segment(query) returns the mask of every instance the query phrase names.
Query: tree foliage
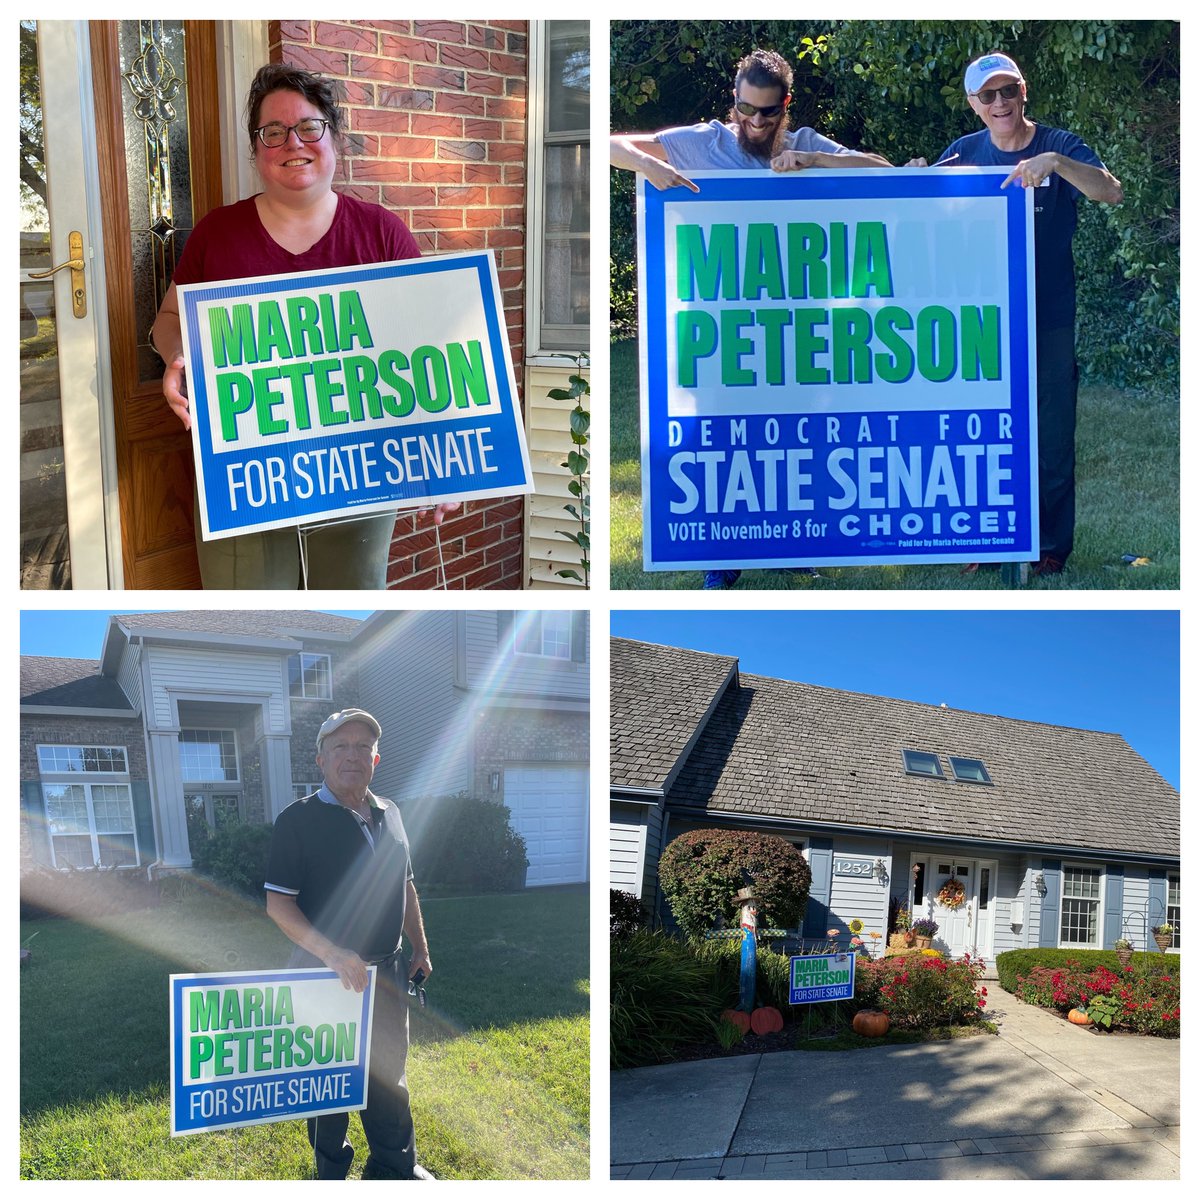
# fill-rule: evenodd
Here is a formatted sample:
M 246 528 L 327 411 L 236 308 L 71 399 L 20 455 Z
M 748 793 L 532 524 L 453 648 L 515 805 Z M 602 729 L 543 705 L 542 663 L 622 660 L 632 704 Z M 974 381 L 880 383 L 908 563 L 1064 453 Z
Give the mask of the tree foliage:
M 683 833 L 668 844 L 659 861 L 659 879 L 677 924 L 689 936 L 699 936 L 722 921 L 734 926 L 740 914 L 734 898 L 749 875 L 759 900 L 759 924 L 795 928 L 802 922 L 811 885 L 811 871 L 801 852 L 791 843 L 778 836 L 737 830 L 705 829 Z
M 1079 291 L 1079 356 L 1085 374 L 1117 384 L 1158 382 L 1172 391 L 1177 383 L 1179 347 L 1179 117 L 1180 69 L 1179 24 L 1171 21 L 833 21 L 615 22 L 611 30 L 613 131 L 649 131 L 726 115 L 735 63 L 757 45 L 778 49 L 796 68 L 791 123 L 811 126 L 849 146 L 882 153 L 898 166 L 919 155 L 933 162 L 953 139 L 980 127 L 963 94 L 962 71 L 971 59 L 994 49 L 1011 54 L 1028 80 L 1028 114 L 1036 121 L 1069 129 L 1091 146 L 1125 187 L 1125 203 L 1115 207 L 1081 202 L 1075 253 Z M 612 178 L 612 284 L 614 332 L 630 332 L 636 311 L 631 172 L 613 171 Z

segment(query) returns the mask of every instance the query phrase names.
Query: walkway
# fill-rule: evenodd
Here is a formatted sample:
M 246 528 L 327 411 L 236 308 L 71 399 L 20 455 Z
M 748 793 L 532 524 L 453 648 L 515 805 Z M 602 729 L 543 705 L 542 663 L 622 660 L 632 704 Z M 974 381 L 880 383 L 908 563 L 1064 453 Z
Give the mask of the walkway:
M 1179 1175 L 1179 1041 L 1095 1035 L 989 987 L 1000 1036 L 839 1052 L 782 1052 L 638 1069 L 612 1074 L 612 1178 L 953 1179 L 1014 1178 L 1169 1179 Z

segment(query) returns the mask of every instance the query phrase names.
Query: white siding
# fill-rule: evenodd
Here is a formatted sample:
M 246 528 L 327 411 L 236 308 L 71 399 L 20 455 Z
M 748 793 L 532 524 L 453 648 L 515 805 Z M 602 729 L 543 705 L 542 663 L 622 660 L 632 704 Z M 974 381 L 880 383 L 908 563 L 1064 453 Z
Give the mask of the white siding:
M 609 884 L 611 888 L 626 891 L 641 896 L 644 873 L 647 833 L 647 807 L 621 804 L 614 801 L 611 808 L 609 843 Z
M 832 877 L 829 909 L 833 919 L 844 926 L 855 917 L 864 922 L 863 940 L 877 958 L 887 943 L 887 927 L 888 903 L 891 890 L 888 883 L 880 881 L 874 874 L 867 876 L 838 875 L 835 871 Z M 886 866 L 889 856 L 889 845 L 885 841 L 836 839 L 833 848 L 833 861 L 842 858 L 864 862 L 872 866 L 877 859 L 883 858 Z M 879 932 L 880 939 L 872 939 L 867 936 L 869 932 Z
M 117 682 L 134 708 L 140 710 L 142 705 L 141 684 L 141 647 L 127 644 L 123 650 L 117 674 Z
M 242 653 L 214 648 L 166 647 L 157 645 L 149 647 L 149 667 L 152 695 L 146 706 L 148 723 L 154 728 L 171 728 L 175 722 L 170 699 L 171 692 L 182 692 L 193 696 L 204 693 L 211 693 L 214 700 L 233 702 L 244 696 L 269 696 L 270 733 L 288 733 L 290 712 L 284 688 L 280 654 Z
M 1023 860 L 1015 856 L 1000 856 L 997 877 L 993 882 L 994 931 L 993 938 L 994 954 L 1025 947 L 1031 907 L 1028 896 L 1023 891 L 1026 879 Z M 1024 901 L 1025 919 L 1019 928 L 1014 929 L 1012 922 L 1012 904 L 1015 899 Z
M 583 617 L 587 636 L 584 662 L 515 652 L 511 624 L 507 628 L 502 639 L 499 635 L 497 613 L 491 612 L 467 612 L 466 658 L 468 687 L 472 689 L 497 688 L 502 692 L 530 694 L 544 698 L 587 700 L 589 696 L 590 618 L 585 611 Z
M 457 794 L 471 789 L 472 717 L 454 683 L 455 643 L 454 613 L 413 612 L 390 621 L 356 647 L 359 663 L 359 705 L 374 715 L 384 729 L 373 789 L 394 799 Z
M 536 366 L 529 369 L 526 376 L 525 399 L 527 436 L 535 490 L 526 500 L 527 578 L 532 588 L 582 588 L 581 583 L 559 577 L 555 572 L 564 568 L 575 568 L 582 577 L 580 547 L 560 534 L 560 530 L 579 531 L 574 518 L 562 508 L 568 503 L 579 504 L 567 488 L 572 477 L 562 465 L 573 445 L 570 436 L 570 416 L 574 401 L 551 399 L 548 394 L 552 388 L 569 388 L 568 376 L 577 372 L 574 364 L 567 364 L 561 369 Z M 586 379 L 589 371 L 580 372 Z

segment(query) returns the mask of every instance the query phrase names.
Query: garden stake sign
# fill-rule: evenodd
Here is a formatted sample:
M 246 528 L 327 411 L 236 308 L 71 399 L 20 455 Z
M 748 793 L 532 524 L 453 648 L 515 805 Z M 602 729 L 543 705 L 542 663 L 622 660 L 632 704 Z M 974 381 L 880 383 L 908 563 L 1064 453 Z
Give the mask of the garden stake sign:
M 531 472 L 494 262 L 490 251 L 453 254 L 390 263 L 179 287 L 202 530 L 204 540 L 407 507 L 532 492 Z
M 1034 189 L 1001 188 L 1007 168 L 695 172 L 699 192 L 638 184 L 640 363 L 644 548 L 645 570 L 961 562 L 1016 562 L 1037 559 L 1039 547 L 1033 249 Z
M 360 994 L 344 988 L 336 972 L 323 968 L 170 976 L 170 1134 L 176 1136 L 366 1108 L 375 972 L 370 966 L 368 987 Z

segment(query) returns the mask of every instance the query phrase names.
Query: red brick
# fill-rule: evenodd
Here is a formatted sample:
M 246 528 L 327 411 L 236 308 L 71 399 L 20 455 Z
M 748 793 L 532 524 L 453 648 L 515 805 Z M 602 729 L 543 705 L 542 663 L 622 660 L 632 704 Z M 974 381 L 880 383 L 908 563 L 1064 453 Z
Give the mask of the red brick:
M 493 228 L 502 224 L 502 210 L 491 208 L 471 208 L 466 211 L 466 224 L 468 228 Z
M 437 47 L 434 43 L 419 39 L 390 35 L 384 35 L 381 41 L 381 54 L 414 63 L 433 63 L 437 61 Z
M 465 508 L 458 513 L 449 515 L 444 519 L 443 530 L 448 531 L 450 536 L 462 539 L 485 528 L 485 511 L 474 507 L 469 513 Z
M 377 137 L 350 132 L 343 135 L 344 142 L 343 157 L 373 157 L 378 155 L 379 149 L 379 142 Z
M 491 49 L 503 49 L 505 42 L 505 34 L 500 30 L 481 24 L 472 24 L 468 30 L 468 40 L 471 45 L 480 46 Z
M 476 118 L 464 118 L 464 136 L 471 139 L 488 140 L 495 140 L 500 138 L 502 134 L 502 126 L 499 121 Z
M 524 271 L 519 268 L 514 269 L 497 271 L 498 283 L 503 292 L 513 291 L 518 293 L 524 282 Z
M 508 77 L 506 80 L 506 94 L 513 97 L 525 97 L 528 91 L 527 84 L 527 79 L 524 77 Z
M 502 539 L 502 528 L 488 527 L 475 534 L 468 536 L 465 541 L 465 550 L 470 553 L 481 551 L 486 551 L 489 547 L 497 545 Z
M 441 187 L 439 191 L 439 202 L 444 203 L 451 203 L 464 206 L 481 205 L 486 204 L 487 194 L 487 189 L 483 187 Z
M 437 111 L 464 115 L 481 117 L 485 115 L 487 101 L 485 97 L 453 92 L 442 91 L 437 93 L 435 97 L 435 106 Z
M 414 134 L 432 137 L 448 137 L 461 139 L 466 136 L 464 128 L 465 118 L 443 114 L 413 114 L 411 121 L 411 129 Z
M 506 184 L 515 185 L 524 184 L 526 175 L 525 167 L 523 163 L 506 165 L 503 171 L 503 179 Z
M 505 117 L 525 119 L 526 111 L 526 101 L 521 98 L 489 98 L 487 102 L 487 115 L 494 118 Z
M 485 235 L 482 231 L 466 230 L 444 231 L 437 232 L 436 243 L 436 251 L 441 252 L 447 252 L 463 250 L 485 249 Z
M 488 188 L 488 203 L 501 205 L 514 204 L 524 204 L 525 192 L 524 187 L 506 186 Z
M 350 195 L 354 198 L 370 203 L 379 203 L 380 197 L 380 187 L 363 184 L 350 184 L 338 188 L 339 191 Z
M 500 29 L 517 32 L 527 32 L 528 24 L 527 20 L 493 20 L 488 23 Z
M 397 84 L 407 84 L 410 79 L 410 67 L 408 63 L 385 57 L 373 57 L 354 55 L 352 61 L 352 73 L 359 78 L 363 76 Z
M 502 168 L 496 164 L 467 162 L 464 169 L 464 181 L 469 184 L 478 183 L 498 183 L 502 176 Z
M 528 39 L 527 34 L 514 32 L 508 34 L 507 41 L 507 48 L 510 53 L 526 55 Z
M 434 156 L 436 144 L 432 139 L 409 137 L 381 138 L 381 152 L 391 157 L 405 157 L 421 159 Z
M 354 80 L 342 81 L 343 95 L 346 103 L 350 105 L 360 105 L 373 106 L 375 101 L 375 90 L 373 84 L 359 82 Z
M 290 20 L 281 20 L 270 24 L 269 36 L 275 41 L 286 41 L 304 44 L 310 43 L 312 39 L 312 23 L 308 21 Z
M 442 45 L 439 51 L 439 60 L 443 65 L 487 71 L 490 67 L 489 56 L 486 51 L 466 47 L 459 45 Z
M 492 564 L 470 574 L 464 581 L 467 590 L 476 590 L 487 589 L 502 590 L 504 586 L 505 571 L 501 564 Z
M 468 92 L 498 96 L 505 95 L 505 84 L 504 77 L 494 74 L 485 74 L 467 71 L 465 85 Z
M 361 26 L 338 25 L 325 22 L 316 22 L 314 30 L 314 39 L 317 45 L 372 54 L 377 51 L 377 36 L 373 31 L 369 32 Z
M 457 230 L 463 228 L 463 209 L 442 206 L 437 208 L 421 209 L 413 209 L 411 227 L 417 229 Z
M 458 91 L 462 91 L 465 84 L 465 72 L 450 69 L 419 64 L 415 64 L 412 69 L 413 83 L 419 86 Z
M 355 182 L 375 182 L 385 184 L 401 182 L 406 182 L 402 179 L 397 179 L 397 169 L 404 164 L 398 164 L 385 160 L 353 160 L 353 175 Z
M 430 20 L 413 20 L 413 35 L 441 42 L 464 43 L 466 39 L 466 25 L 456 22 Z
M 525 56 L 519 56 L 497 52 L 491 52 L 490 57 L 490 65 L 492 70 L 501 74 L 511 76 L 525 76 L 527 72 L 527 62 Z
M 414 234 L 414 235 L 423 254 L 430 254 L 439 252 L 448 249 L 439 244 L 439 236 L 436 232 L 420 231 Z
M 417 111 L 432 112 L 434 107 L 434 93 L 428 90 L 409 88 L 386 88 L 380 88 L 380 105 L 386 107 Z
M 502 136 L 505 141 L 524 141 L 527 135 L 526 125 L 524 121 L 504 121 L 502 125 Z
M 421 206 L 431 206 L 437 204 L 437 190 L 431 186 L 404 186 L 392 187 L 383 188 L 383 195 L 384 201 L 387 205 L 400 208 L 411 208 Z
M 345 76 L 352 73 L 348 68 L 348 56 L 342 53 L 289 43 L 283 49 L 283 60 L 290 65 L 314 72 L 337 76 Z
M 442 141 L 439 145 L 439 157 L 446 159 L 457 159 L 475 161 L 480 161 L 488 157 L 489 149 L 485 143 L 477 141 Z
M 491 161 L 510 162 L 524 160 L 526 150 L 524 142 L 499 142 L 493 141 L 488 143 L 488 157 Z
M 414 162 L 411 168 L 413 182 L 419 182 L 459 184 L 463 181 L 463 165 L 459 163 L 427 162 Z
M 524 229 L 525 224 L 525 211 L 523 207 L 512 207 L 503 210 L 502 223 L 507 226 Z
M 408 132 L 409 118 L 407 113 L 388 109 L 357 107 L 350 110 L 350 128 L 357 133 L 388 133 L 395 134 Z

